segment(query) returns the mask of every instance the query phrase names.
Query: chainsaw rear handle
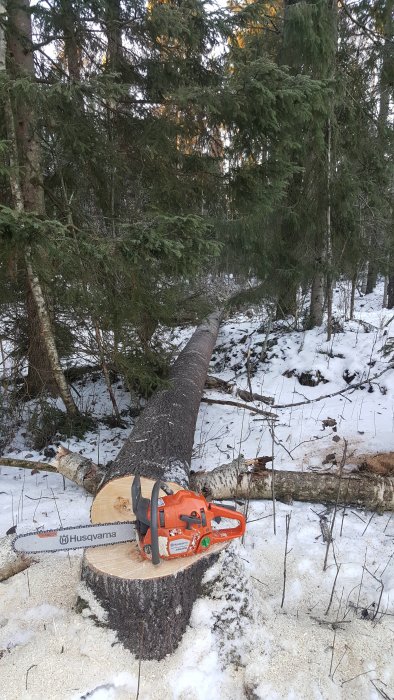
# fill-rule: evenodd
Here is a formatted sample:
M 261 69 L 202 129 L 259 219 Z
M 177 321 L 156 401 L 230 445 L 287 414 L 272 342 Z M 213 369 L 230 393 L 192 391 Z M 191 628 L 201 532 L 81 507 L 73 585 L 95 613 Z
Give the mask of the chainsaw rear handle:
M 215 533 L 221 533 L 217 537 L 217 541 L 222 541 L 226 539 L 232 539 L 240 537 L 244 534 L 246 527 L 246 520 L 244 515 L 230 506 L 230 507 L 221 506 L 215 503 L 209 503 L 208 507 L 214 518 L 225 518 L 238 521 L 238 526 L 231 528 L 226 528 L 212 531 L 212 534 L 215 538 Z

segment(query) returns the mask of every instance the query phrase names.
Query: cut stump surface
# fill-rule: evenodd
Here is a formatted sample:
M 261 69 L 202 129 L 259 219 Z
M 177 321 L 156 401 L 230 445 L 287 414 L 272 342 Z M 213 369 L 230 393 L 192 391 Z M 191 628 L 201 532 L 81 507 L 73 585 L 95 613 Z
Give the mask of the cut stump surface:
M 192 607 L 200 591 L 200 582 L 205 572 L 216 560 L 228 543 L 215 544 L 206 552 L 192 556 L 163 560 L 156 566 L 142 558 L 135 541 L 126 543 L 97 547 L 85 550 L 82 569 L 82 578 L 99 601 L 107 616 L 108 625 L 117 631 L 118 639 L 131 651 L 139 650 L 142 659 L 159 659 L 176 649 L 189 621 Z M 103 523 L 135 520 L 131 499 L 131 488 L 134 477 L 130 474 L 107 483 L 97 495 L 92 505 L 91 516 L 92 523 Z M 141 476 L 141 490 L 144 497 L 150 498 L 155 481 Z M 170 485 L 174 492 L 182 488 L 174 483 Z

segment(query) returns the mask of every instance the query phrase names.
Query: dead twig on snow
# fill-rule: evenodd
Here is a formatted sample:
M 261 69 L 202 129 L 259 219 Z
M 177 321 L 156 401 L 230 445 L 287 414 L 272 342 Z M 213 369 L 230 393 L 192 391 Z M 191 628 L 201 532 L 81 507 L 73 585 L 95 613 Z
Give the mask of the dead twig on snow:
M 287 549 L 288 545 L 288 541 L 290 526 L 291 517 L 291 513 L 286 515 L 286 530 L 285 549 L 284 560 L 283 583 L 283 590 L 282 595 L 281 608 L 283 608 L 285 597 L 286 584 L 287 572 L 287 555 L 292 551 Z

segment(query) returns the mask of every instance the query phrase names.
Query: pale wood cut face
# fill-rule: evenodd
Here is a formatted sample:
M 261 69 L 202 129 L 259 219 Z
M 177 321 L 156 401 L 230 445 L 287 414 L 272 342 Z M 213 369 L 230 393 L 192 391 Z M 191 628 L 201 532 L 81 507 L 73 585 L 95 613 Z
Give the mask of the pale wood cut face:
M 161 560 L 160 564 L 155 566 L 149 561 L 142 558 L 135 542 L 126 543 L 103 546 L 85 550 L 85 561 L 91 569 L 98 573 L 130 580 L 136 580 L 157 579 L 165 576 L 174 575 L 192 565 L 203 557 L 207 557 L 224 549 L 228 543 L 221 543 L 213 545 L 208 551 L 200 554 L 168 560 Z
M 206 553 L 167 560 L 161 560 L 160 564 L 155 566 L 149 561 L 142 558 L 136 542 L 128 542 L 89 549 L 85 550 L 85 561 L 91 569 L 101 574 L 132 580 L 155 579 L 174 574 L 192 565 L 201 558 L 224 549 L 227 543 L 214 544 Z M 91 510 L 91 520 L 93 524 L 135 520 L 135 515 L 132 509 L 131 496 L 131 489 L 134 477 L 130 475 L 109 481 L 95 497 Z M 155 481 L 141 476 L 141 492 L 143 497 L 150 498 Z M 175 493 L 183 488 L 174 483 L 169 483 L 170 487 Z M 164 492 L 160 490 L 160 497 L 165 496 Z
M 122 521 L 135 521 L 135 515 L 132 509 L 131 488 L 134 478 L 135 477 L 130 475 L 109 481 L 99 492 L 94 499 L 92 504 L 90 516 L 92 524 L 108 523 Z M 141 492 L 143 497 L 151 499 L 151 494 L 155 481 L 141 476 Z M 178 484 L 172 483 L 168 483 L 169 487 L 174 491 L 174 493 L 182 489 Z M 160 491 L 160 497 L 166 496 L 164 492 Z

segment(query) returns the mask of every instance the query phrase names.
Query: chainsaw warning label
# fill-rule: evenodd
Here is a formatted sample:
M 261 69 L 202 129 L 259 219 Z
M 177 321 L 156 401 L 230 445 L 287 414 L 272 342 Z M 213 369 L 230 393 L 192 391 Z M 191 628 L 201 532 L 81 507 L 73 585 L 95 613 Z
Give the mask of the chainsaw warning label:
M 178 539 L 169 542 L 169 553 L 172 554 L 179 554 L 187 552 L 189 548 L 190 542 L 189 540 L 185 539 Z

